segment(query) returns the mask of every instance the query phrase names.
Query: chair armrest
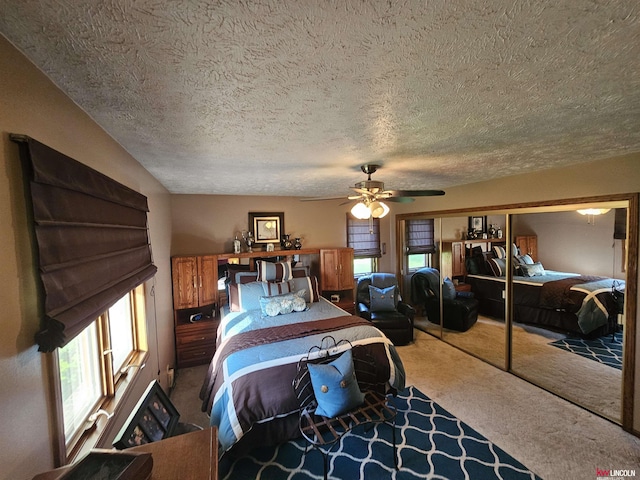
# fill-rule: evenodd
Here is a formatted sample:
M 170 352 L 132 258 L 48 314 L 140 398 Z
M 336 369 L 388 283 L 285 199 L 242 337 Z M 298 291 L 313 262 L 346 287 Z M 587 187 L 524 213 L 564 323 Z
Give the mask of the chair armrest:
M 361 317 L 366 319 L 369 320 L 371 319 L 371 314 L 368 306 L 362 302 L 358 302 L 357 304 L 356 302 L 356 314 Z
M 416 310 L 410 305 L 406 303 L 402 302 L 399 302 L 397 306 L 397 311 L 410 318 L 412 322 L 416 314 Z

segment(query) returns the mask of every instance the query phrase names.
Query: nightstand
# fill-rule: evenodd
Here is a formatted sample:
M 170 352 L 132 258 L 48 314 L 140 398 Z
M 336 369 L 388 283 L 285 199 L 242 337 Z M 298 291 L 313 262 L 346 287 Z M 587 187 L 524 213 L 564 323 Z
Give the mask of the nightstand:
M 459 284 L 455 285 L 455 290 L 458 292 L 470 292 L 471 290 L 471 286 L 470 284 L 462 283 L 457 283 Z

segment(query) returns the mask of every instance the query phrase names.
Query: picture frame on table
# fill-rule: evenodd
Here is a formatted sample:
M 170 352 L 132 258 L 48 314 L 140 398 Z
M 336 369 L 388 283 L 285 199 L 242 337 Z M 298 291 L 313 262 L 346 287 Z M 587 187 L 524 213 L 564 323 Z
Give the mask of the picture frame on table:
M 284 212 L 249 212 L 249 229 L 253 234 L 255 244 L 262 244 L 279 243 L 284 232 Z
M 481 233 L 486 232 L 487 220 L 487 216 L 470 216 L 468 222 L 468 227 L 469 231 L 474 230 Z
M 170 437 L 178 424 L 179 418 L 179 413 L 157 381 L 152 381 L 148 387 L 125 424 L 114 440 L 113 446 L 118 449 L 124 449 L 157 441 Z

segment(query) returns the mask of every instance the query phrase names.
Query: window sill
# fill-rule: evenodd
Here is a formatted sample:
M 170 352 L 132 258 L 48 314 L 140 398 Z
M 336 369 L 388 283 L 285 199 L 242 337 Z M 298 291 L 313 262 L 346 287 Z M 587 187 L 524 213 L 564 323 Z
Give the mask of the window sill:
M 115 390 L 113 397 L 106 398 L 98 407 L 99 410 L 105 411 L 107 415 L 99 415 L 93 425 L 86 430 L 84 432 L 75 443 L 67 446 L 68 455 L 66 461 L 67 464 L 71 463 L 87 454 L 91 449 L 96 448 L 106 441 L 114 427 L 114 423 L 118 420 L 120 409 L 124 399 L 132 389 L 140 375 L 140 370 L 145 367 L 134 367 L 134 365 L 144 365 L 147 361 L 149 357 L 149 353 L 145 351 L 138 353 L 131 358 L 127 372 L 120 375 Z

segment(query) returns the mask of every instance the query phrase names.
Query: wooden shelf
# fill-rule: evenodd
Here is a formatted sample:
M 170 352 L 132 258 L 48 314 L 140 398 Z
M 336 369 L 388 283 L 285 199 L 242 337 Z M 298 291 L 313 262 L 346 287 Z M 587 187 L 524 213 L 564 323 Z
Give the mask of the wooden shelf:
M 320 250 L 321 249 L 307 248 L 297 250 L 293 249 L 289 250 L 283 250 L 285 249 L 270 251 L 263 251 L 243 252 L 238 254 L 234 253 L 223 253 L 213 254 L 219 259 L 244 258 L 266 258 L 282 256 L 307 255 L 319 254 Z

